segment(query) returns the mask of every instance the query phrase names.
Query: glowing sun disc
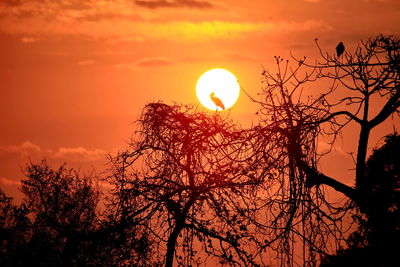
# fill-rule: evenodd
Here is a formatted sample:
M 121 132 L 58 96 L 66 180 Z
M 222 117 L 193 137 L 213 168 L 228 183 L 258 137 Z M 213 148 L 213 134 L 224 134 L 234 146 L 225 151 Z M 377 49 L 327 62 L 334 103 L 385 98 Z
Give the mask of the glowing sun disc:
M 215 68 L 208 71 L 201 75 L 197 83 L 196 87 L 196 91 L 197 97 L 202 105 L 209 109 L 214 110 L 223 110 L 221 106 L 217 106 L 218 99 L 222 101 L 224 108 L 227 109 L 234 105 L 237 100 L 239 96 L 240 91 L 240 87 L 236 78 L 232 73 L 224 69 L 219 68 Z M 212 92 L 215 95 L 211 96 Z

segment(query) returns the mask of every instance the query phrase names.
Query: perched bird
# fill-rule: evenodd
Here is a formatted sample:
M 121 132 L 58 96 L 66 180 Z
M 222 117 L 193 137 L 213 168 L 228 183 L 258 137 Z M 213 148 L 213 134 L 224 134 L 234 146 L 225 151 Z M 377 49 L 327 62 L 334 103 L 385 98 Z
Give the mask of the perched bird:
M 223 111 L 225 108 L 225 107 L 221 99 L 217 97 L 216 97 L 214 92 L 213 91 L 210 95 L 211 100 L 213 101 L 216 106 L 217 107 L 221 107 Z
M 336 47 L 336 52 L 338 57 L 339 57 L 343 54 L 345 50 L 345 46 L 344 46 L 343 42 L 340 42 Z

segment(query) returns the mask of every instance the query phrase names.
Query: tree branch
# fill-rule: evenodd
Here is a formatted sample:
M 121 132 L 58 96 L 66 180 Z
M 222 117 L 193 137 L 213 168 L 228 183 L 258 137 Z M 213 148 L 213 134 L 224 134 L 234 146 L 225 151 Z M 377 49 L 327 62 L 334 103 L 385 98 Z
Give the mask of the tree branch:
M 353 114 L 347 111 L 340 111 L 331 114 L 325 118 L 322 119 L 316 122 L 315 124 L 319 124 L 325 122 L 326 122 L 335 117 L 341 115 L 345 115 L 347 116 L 358 123 L 361 124 L 363 123 L 363 121 Z
M 383 122 L 387 118 L 398 108 L 400 107 L 400 86 L 398 86 L 397 91 L 387 102 L 382 109 L 369 123 L 369 125 L 371 129 L 376 126 Z
M 306 173 L 307 177 L 307 182 L 306 180 L 307 185 L 311 187 L 317 185 L 325 184 L 331 187 L 337 191 L 342 193 L 352 200 L 355 201 L 357 200 L 356 195 L 356 191 L 354 188 L 344 184 L 332 178 L 321 173 L 317 170 L 316 169 L 309 166 L 306 162 L 302 161 L 301 160 L 300 168 Z

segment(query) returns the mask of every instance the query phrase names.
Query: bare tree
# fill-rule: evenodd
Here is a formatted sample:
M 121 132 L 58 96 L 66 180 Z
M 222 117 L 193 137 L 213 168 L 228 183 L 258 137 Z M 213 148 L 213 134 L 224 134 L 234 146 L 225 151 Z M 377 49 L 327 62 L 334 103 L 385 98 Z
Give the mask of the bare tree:
M 119 152 L 117 156 L 110 158 L 113 166 L 113 174 L 108 180 L 115 185 L 113 204 L 113 210 L 135 225 L 141 225 L 144 231 L 149 232 L 154 240 L 153 249 L 159 264 L 165 260 L 165 266 L 173 266 L 174 256 L 177 263 L 187 265 L 200 262 L 210 255 L 216 256 L 215 260 L 225 263 L 236 264 L 256 264 L 257 252 L 264 241 L 259 239 L 258 229 L 253 223 L 255 215 L 260 208 L 257 201 L 258 193 L 257 186 L 263 182 L 260 173 L 268 167 L 262 168 L 257 165 L 261 161 L 256 154 L 250 153 L 252 146 L 248 131 L 238 130 L 235 125 L 221 117 L 218 113 L 206 114 L 196 111 L 193 107 L 171 106 L 160 103 L 147 104 L 139 121 L 140 129 L 127 149 Z
M 373 129 L 392 116 L 400 113 L 400 41 L 396 38 L 381 35 L 360 44 L 354 52 L 346 52 L 340 57 L 323 52 L 320 48 L 322 61 L 312 65 L 307 63 L 305 58 L 301 60 L 296 59 L 296 64 L 292 66 L 281 58 L 277 56 L 277 73 L 263 71 L 264 85 L 260 99 L 252 99 L 260 105 L 260 130 L 259 143 L 271 141 L 277 143 L 276 149 L 265 154 L 265 158 L 273 157 L 282 159 L 279 174 L 276 178 L 280 185 L 279 190 L 270 196 L 276 201 L 270 205 L 276 208 L 274 219 L 265 223 L 276 228 L 274 236 L 282 236 L 275 241 L 281 248 L 281 260 L 290 266 L 294 264 L 294 240 L 303 240 L 303 265 L 316 264 L 316 255 L 324 255 L 340 246 L 346 236 L 342 220 L 351 207 L 356 206 L 362 213 L 367 214 L 371 203 L 370 191 L 366 190 L 367 181 L 366 174 L 366 159 L 369 137 Z M 320 136 L 330 137 L 330 144 L 334 145 L 337 138 L 350 123 L 358 124 L 359 130 L 356 155 L 354 187 L 344 184 L 340 178 L 329 177 L 319 170 L 319 160 L 327 153 L 320 153 L 317 148 Z M 331 86 L 319 96 L 303 96 L 303 89 L 323 80 L 332 81 Z M 331 188 L 343 194 L 345 202 L 338 205 L 330 202 L 325 193 L 326 188 Z M 337 243 L 332 248 L 326 247 L 329 242 Z M 257 146 L 254 153 L 264 153 Z M 337 94 L 345 96 L 340 98 Z

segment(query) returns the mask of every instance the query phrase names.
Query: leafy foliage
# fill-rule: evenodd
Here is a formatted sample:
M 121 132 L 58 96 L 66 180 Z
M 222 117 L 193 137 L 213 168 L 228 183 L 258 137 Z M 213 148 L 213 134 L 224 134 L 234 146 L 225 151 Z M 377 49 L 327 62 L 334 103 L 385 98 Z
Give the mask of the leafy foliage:
M 44 160 L 41 164 L 31 164 L 26 167 L 26 179 L 21 181 L 22 185 L 21 189 L 25 196 L 21 206 L 12 205 L 12 199 L 7 197 L 1 191 L 1 247 L 2 255 L 0 262 L 2 266 L 25 266 L 29 265 L 44 266 L 66 265 L 71 266 L 105 266 L 127 264 L 136 257 L 127 259 L 120 255 L 122 248 L 130 251 L 129 255 L 136 254 L 137 248 L 137 239 L 134 245 L 118 235 L 118 230 L 124 230 L 118 222 L 101 219 L 97 211 L 99 198 L 99 191 L 94 187 L 91 177 L 81 177 L 74 169 L 66 169 L 65 164 L 56 170 L 51 169 Z
M 398 153 L 400 148 L 400 135 L 392 134 L 385 137 L 385 144 L 381 147 L 374 150 L 367 162 L 367 171 L 366 175 L 367 183 L 366 189 L 368 197 L 368 203 L 364 210 L 365 216 L 359 215 L 357 217 L 359 224 L 359 229 L 353 233 L 348 240 L 349 245 L 348 249 L 339 250 L 336 255 L 327 257 L 323 261 L 322 266 L 344 266 L 346 263 L 348 266 L 357 264 L 362 265 L 370 265 L 393 266 L 397 264 L 398 258 L 397 253 L 400 248 L 398 241 L 400 237 L 400 209 L 399 205 L 400 201 L 400 154 Z

